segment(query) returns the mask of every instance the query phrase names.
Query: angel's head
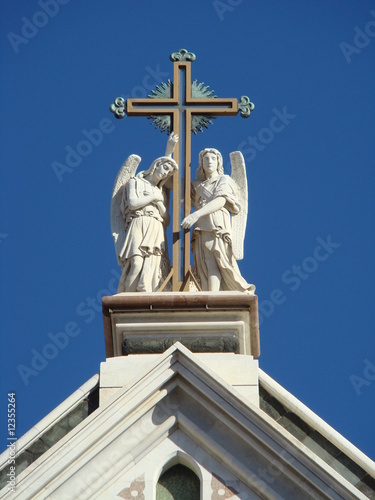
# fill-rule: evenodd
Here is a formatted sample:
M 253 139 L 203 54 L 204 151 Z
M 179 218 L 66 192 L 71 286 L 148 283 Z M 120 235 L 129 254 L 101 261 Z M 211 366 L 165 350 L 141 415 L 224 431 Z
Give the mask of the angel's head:
M 222 175 L 224 174 L 223 165 L 223 161 L 221 153 L 217 149 L 211 148 L 206 148 L 199 153 L 199 165 L 196 174 L 196 179 L 201 182 L 214 174 Z
M 172 158 L 167 156 L 163 156 L 156 159 L 151 165 L 148 170 L 143 172 L 143 177 L 148 177 L 148 179 L 152 179 L 156 185 L 162 183 L 176 171 L 178 170 L 178 166 L 176 162 Z

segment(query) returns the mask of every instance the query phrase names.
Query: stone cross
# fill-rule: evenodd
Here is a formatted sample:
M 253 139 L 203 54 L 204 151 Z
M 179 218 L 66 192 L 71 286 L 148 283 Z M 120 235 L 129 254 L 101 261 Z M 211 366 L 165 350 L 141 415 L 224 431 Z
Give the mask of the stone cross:
M 209 117 L 235 115 L 240 111 L 242 117 L 248 117 L 254 106 L 246 96 L 241 97 L 240 103 L 236 98 L 218 98 L 205 86 L 196 82 L 191 82 L 191 63 L 197 57 L 192 53 L 182 49 L 178 52 L 173 53 L 170 57 L 174 64 L 173 82 L 163 83 L 147 98 L 136 98 L 125 100 L 117 97 L 110 108 L 117 118 L 122 118 L 126 115 L 131 116 L 148 116 L 157 127 L 179 135 L 179 141 L 174 152 L 174 158 L 179 166 L 179 171 L 173 177 L 173 209 L 172 228 L 173 233 L 172 254 L 172 269 L 159 290 L 162 291 L 166 284 L 172 279 L 172 291 L 183 291 L 189 289 L 190 280 L 196 281 L 191 273 L 190 256 L 190 231 L 181 228 L 181 222 L 191 212 L 191 199 L 190 195 L 191 181 L 191 131 L 195 134 L 212 122 Z

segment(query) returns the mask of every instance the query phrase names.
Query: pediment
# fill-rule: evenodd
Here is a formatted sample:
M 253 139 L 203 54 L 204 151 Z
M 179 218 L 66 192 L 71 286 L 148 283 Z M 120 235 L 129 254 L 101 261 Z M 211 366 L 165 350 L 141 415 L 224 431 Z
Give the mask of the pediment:
M 145 497 L 149 499 L 164 464 L 175 457 L 199 472 L 204 499 L 220 482 L 222 491 L 228 491 L 233 498 L 365 498 L 315 455 L 263 412 L 235 390 L 182 345 L 177 343 L 160 356 L 153 367 L 143 374 L 132 386 L 122 389 L 23 472 L 18 479 L 17 498 L 73 498 L 124 498 L 118 494 L 127 490 L 136 481 L 144 481 Z

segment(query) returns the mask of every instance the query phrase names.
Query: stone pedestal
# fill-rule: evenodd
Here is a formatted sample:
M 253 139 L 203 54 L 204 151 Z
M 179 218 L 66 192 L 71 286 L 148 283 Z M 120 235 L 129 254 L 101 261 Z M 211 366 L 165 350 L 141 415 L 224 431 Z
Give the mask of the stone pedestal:
M 121 388 L 132 385 L 157 362 L 157 357 L 173 344 L 178 341 L 194 353 L 197 359 L 216 373 L 254 403 L 258 405 L 258 358 L 260 353 L 259 344 L 258 311 L 257 296 L 238 292 L 188 292 L 167 292 L 163 293 L 124 293 L 106 297 L 102 301 L 107 362 L 101 364 L 100 381 L 100 405 Z

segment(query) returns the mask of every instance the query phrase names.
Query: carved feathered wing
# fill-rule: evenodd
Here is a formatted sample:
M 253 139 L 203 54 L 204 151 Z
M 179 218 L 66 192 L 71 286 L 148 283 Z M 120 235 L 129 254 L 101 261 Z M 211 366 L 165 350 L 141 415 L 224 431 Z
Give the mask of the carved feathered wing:
M 232 186 L 233 186 L 236 195 L 241 208 L 240 212 L 236 215 L 232 215 L 232 236 L 233 254 L 236 260 L 240 260 L 243 259 L 243 250 L 247 219 L 248 211 L 248 197 L 247 180 L 245 162 L 242 154 L 239 150 L 234 152 L 230 153 Z
M 110 216 L 111 222 L 111 230 L 114 241 L 117 260 L 119 265 L 121 266 L 121 262 L 119 256 L 123 246 L 125 238 L 125 223 L 121 211 L 121 205 L 122 195 L 124 187 L 131 177 L 134 177 L 141 159 L 138 155 L 131 155 L 125 160 L 118 173 L 114 185 L 112 193 Z

